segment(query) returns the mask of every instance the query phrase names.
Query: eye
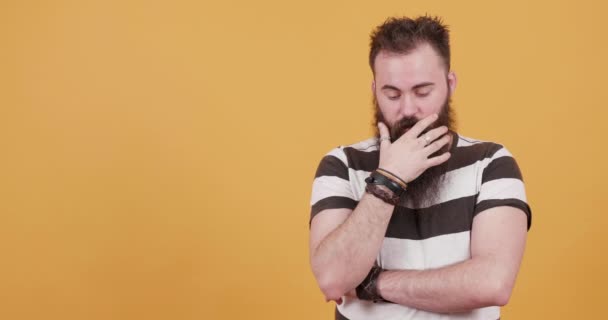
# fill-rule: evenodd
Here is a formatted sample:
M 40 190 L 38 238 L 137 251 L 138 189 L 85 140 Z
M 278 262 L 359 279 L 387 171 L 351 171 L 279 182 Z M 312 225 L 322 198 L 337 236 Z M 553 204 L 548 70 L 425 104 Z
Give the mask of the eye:
M 392 101 L 397 100 L 400 98 L 400 95 L 397 95 L 391 96 L 389 94 L 388 99 L 390 100 L 394 100 Z
M 419 91 L 416 91 L 416 96 L 419 97 L 425 97 L 429 95 L 431 91 L 430 90 L 426 90 L 422 91 L 423 90 Z

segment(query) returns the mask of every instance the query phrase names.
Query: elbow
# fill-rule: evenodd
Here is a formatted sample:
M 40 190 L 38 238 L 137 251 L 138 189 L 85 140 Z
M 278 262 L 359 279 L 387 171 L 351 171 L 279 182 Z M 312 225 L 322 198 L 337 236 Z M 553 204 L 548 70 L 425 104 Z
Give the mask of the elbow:
M 348 290 L 342 282 L 341 284 L 340 278 L 332 275 L 326 272 L 325 274 L 317 276 L 318 286 L 319 284 L 320 289 L 325 297 L 326 301 L 332 301 L 330 300 L 338 301 Z
M 512 291 L 510 287 L 506 286 L 496 290 L 494 294 L 494 305 L 499 306 L 503 306 L 507 305 L 510 299 Z
M 339 303 L 339 301 L 341 301 L 343 295 L 340 290 L 331 288 L 327 288 L 329 289 L 322 289 L 322 291 L 324 295 L 326 301 L 335 301 Z
M 483 305 L 488 306 L 503 306 L 507 305 L 510 299 L 513 287 L 513 282 L 504 280 L 498 279 L 494 281 L 488 281 L 488 285 L 484 293 L 484 301 Z

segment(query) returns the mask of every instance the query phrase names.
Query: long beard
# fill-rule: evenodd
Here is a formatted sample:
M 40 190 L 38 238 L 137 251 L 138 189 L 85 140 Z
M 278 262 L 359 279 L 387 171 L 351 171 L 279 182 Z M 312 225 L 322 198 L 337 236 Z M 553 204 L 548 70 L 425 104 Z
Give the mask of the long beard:
M 434 203 L 438 199 L 440 186 L 448 167 L 449 160 L 439 165 L 431 167 L 426 170 L 418 177 L 409 183 L 405 195 L 401 200 L 401 205 L 406 204 L 414 208 L 425 206 L 425 204 Z M 391 143 L 400 138 L 403 134 L 420 120 L 412 117 L 402 119 L 391 125 L 387 123 L 374 96 L 373 101 L 375 109 L 374 122 L 376 137 L 379 138 L 379 132 L 377 127 L 377 123 L 382 122 L 388 126 L 390 134 Z M 447 96 L 437 120 L 423 131 L 420 136 L 433 129 L 442 126 L 447 126 L 452 136 L 455 129 L 455 119 L 451 105 L 451 98 Z M 450 145 L 449 143 L 428 157 L 431 158 L 443 154 L 449 150 Z

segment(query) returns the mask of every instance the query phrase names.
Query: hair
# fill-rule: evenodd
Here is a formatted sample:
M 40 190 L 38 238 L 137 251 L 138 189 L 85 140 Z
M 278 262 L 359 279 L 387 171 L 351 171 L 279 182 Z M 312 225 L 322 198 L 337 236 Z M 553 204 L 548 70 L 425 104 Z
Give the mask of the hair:
M 448 26 L 444 24 L 439 17 L 423 16 L 414 19 L 405 17 L 398 18 L 394 17 L 388 19 L 374 30 L 370 37 L 370 44 L 369 63 L 372 70 L 375 74 L 374 63 L 377 56 L 381 51 L 395 53 L 406 54 L 420 45 L 426 43 L 430 44 L 443 60 L 447 70 L 450 71 L 450 56 L 449 33 Z

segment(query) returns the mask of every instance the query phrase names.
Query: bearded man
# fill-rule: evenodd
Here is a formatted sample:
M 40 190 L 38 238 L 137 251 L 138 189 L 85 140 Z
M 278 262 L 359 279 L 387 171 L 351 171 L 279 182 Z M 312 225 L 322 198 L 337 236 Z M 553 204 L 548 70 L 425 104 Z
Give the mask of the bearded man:
M 313 273 L 327 301 L 337 301 L 335 319 L 500 319 L 500 308 L 509 301 L 520 266 L 531 221 L 531 211 L 527 203 L 522 177 L 516 161 L 504 146 L 460 136 L 455 130 L 450 102 L 457 83 L 456 75 L 450 68 L 449 31 L 439 18 L 425 16 L 416 18 L 391 18 L 374 30 L 371 36 L 369 63 L 373 73 L 372 89 L 375 112 L 376 136 L 364 141 L 335 148 L 322 158 L 313 183 L 310 225 L 310 260 Z

